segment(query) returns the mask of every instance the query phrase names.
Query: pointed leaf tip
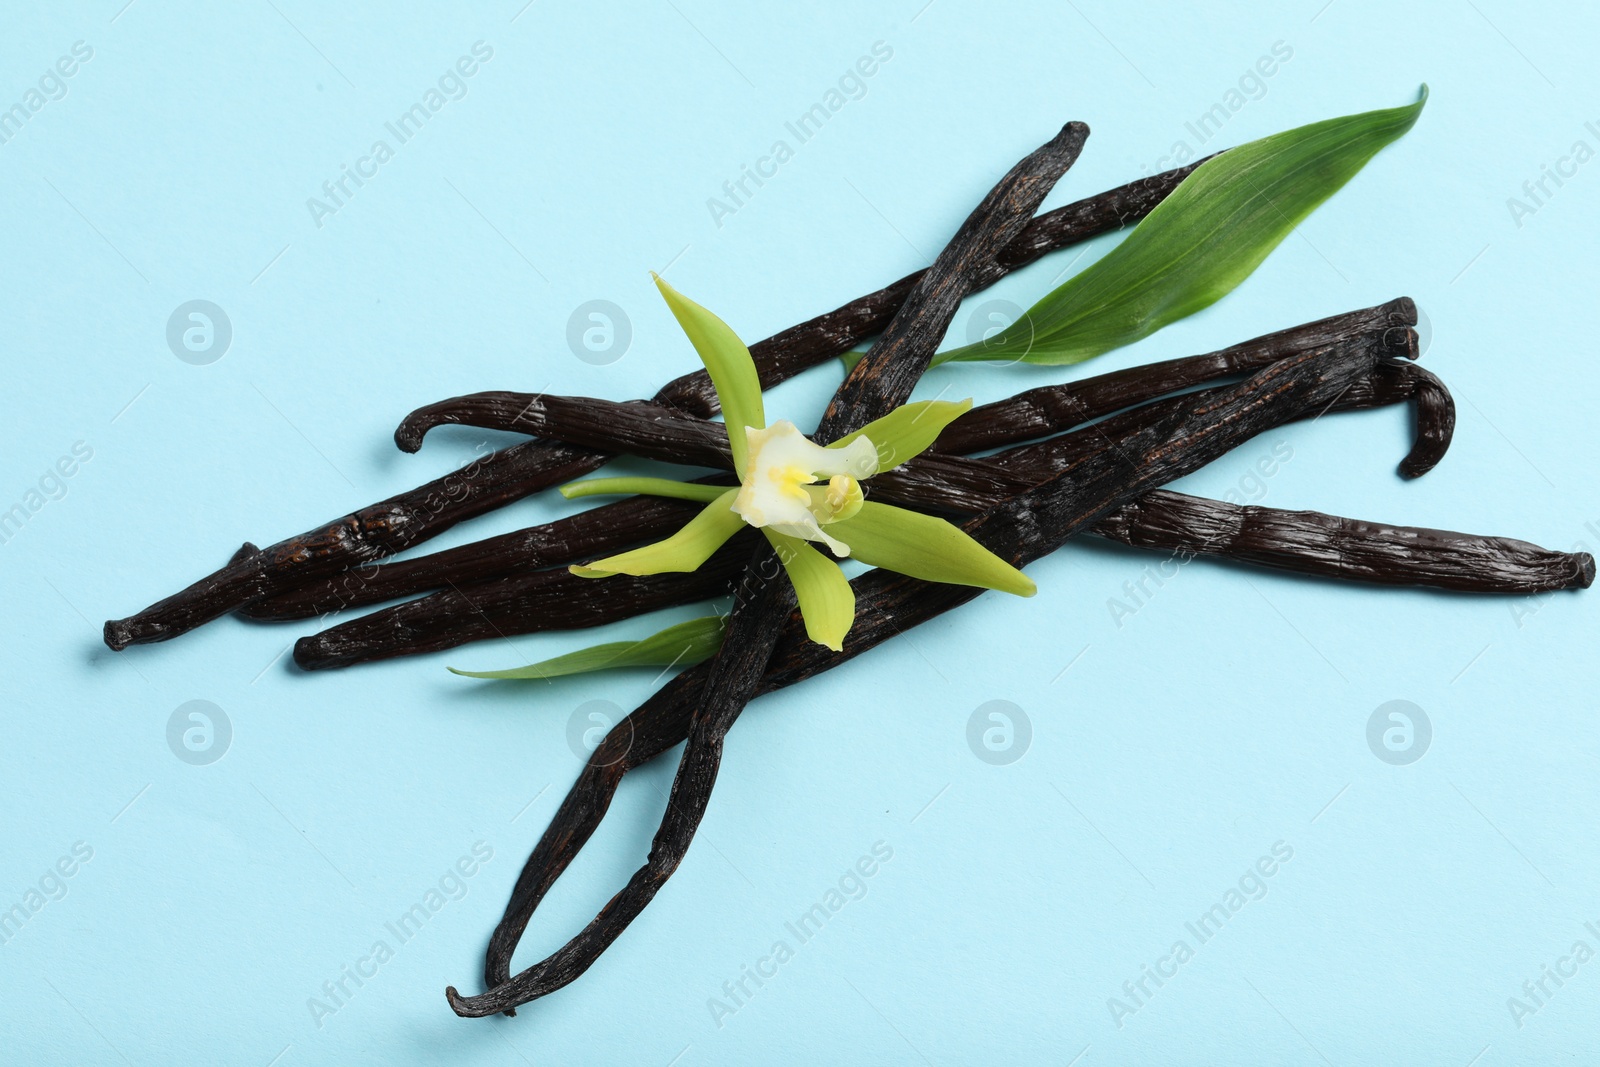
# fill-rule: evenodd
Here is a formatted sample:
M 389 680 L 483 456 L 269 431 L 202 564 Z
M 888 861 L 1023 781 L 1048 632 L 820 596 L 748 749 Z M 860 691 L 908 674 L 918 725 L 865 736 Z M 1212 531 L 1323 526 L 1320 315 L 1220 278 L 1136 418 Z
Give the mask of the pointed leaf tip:
M 765 428 L 766 424 L 759 375 L 748 349 L 731 327 L 707 309 L 684 296 L 658 276 L 653 275 L 656 285 L 708 371 L 723 412 L 736 469 L 742 475 L 749 451 L 743 427 Z
M 851 556 L 864 563 L 929 581 L 993 589 L 1025 597 L 1036 595 L 1037 586 L 1029 577 L 952 524 L 939 518 L 868 500 L 854 517 L 834 524 L 830 529 L 851 547 Z
M 855 600 L 854 591 L 839 566 L 804 540 L 766 529 L 766 534 L 794 586 L 807 633 L 810 638 L 836 652 L 842 651 L 842 643 L 852 626 L 855 618 Z
M 722 545 L 745 526 L 745 520 L 731 508 L 738 490 L 726 489 L 681 529 L 663 541 L 591 562 L 584 566 L 571 568 L 573 573 L 583 577 L 599 577 L 615 573 L 638 575 L 694 571 L 707 561 Z

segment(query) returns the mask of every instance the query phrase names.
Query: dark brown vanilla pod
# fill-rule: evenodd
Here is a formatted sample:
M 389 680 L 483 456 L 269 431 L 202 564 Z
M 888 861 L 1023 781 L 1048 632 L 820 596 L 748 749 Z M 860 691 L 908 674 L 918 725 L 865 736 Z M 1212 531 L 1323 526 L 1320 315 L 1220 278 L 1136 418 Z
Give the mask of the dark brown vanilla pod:
M 1124 411 L 1074 433 L 1061 435 L 1027 446 L 1009 449 L 990 457 L 993 462 L 1028 480 L 1044 481 L 1127 430 L 1151 420 L 1161 412 L 1179 408 L 1185 398 L 1224 395 L 1228 386 L 1214 386 L 1181 396 L 1157 401 L 1143 408 Z M 1404 348 L 1396 359 L 1385 342 L 1374 344 L 1361 340 L 1345 345 L 1332 346 L 1324 352 L 1365 352 L 1377 361 L 1372 374 L 1367 381 L 1355 382 L 1324 408 L 1299 415 L 1295 418 L 1314 420 L 1329 412 L 1364 410 L 1414 399 L 1425 380 L 1413 372 L 1417 369 L 1403 360 L 1415 358 Z M 1449 443 L 1449 433 L 1417 437 L 1402 466 L 1415 461 L 1419 452 L 1427 452 L 1432 463 Z M 886 482 L 892 492 L 903 492 L 902 484 L 922 479 L 921 472 L 908 464 L 877 481 Z M 1430 374 L 1426 380 L 1428 388 L 1443 390 L 1443 384 Z M 1419 407 L 1419 420 L 1426 417 Z
M 475 472 L 464 489 L 459 471 L 273 545 L 258 556 L 236 561 L 131 617 L 106 623 L 104 635 L 107 645 L 119 651 L 131 644 L 169 639 L 248 604 L 424 542 L 464 520 L 593 471 L 611 457 L 544 442 L 528 442 L 487 455 L 465 469 Z M 1039 216 L 975 277 L 975 288 L 983 288 L 1047 254 L 1139 221 L 1205 160 L 1136 181 Z M 769 387 L 852 349 L 885 328 L 922 272 L 750 346 L 764 385 Z M 656 401 L 706 418 L 716 413 L 715 395 L 703 370 L 676 379 L 657 393 Z
M 753 530 L 741 532 L 696 571 L 639 576 L 620 575 L 601 581 L 579 577 L 564 569 L 516 572 L 497 579 L 452 587 L 358 618 L 296 641 L 293 654 L 297 666 L 307 670 L 338 668 L 364 662 L 449 649 L 479 640 L 502 639 L 531 633 L 588 628 L 666 608 L 729 595 L 759 539 Z
M 537 491 L 591 473 L 609 459 L 607 455 L 554 442 L 530 441 L 485 455 L 457 471 L 367 507 L 328 524 L 244 556 L 236 555 L 226 566 L 126 619 L 107 621 L 103 641 L 114 650 L 175 637 L 253 601 L 341 571 L 350 566 L 389 555 L 444 532 L 460 522 L 495 509 Z
M 1456 411 L 1452 395 L 1442 381 L 1428 369 L 1413 364 L 1402 367 L 1396 388 L 1406 391 L 1415 404 L 1416 418 L 1415 442 L 1411 451 L 1400 465 L 1399 470 L 1403 477 L 1418 478 L 1432 470 L 1448 450 L 1453 437 L 1456 419 Z
M 447 999 L 459 1015 L 484 1015 L 507 1010 L 566 985 L 586 970 L 652 899 L 680 863 L 706 809 L 720 762 L 723 738 L 758 688 L 778 635 L 796 600 L 792 585 L 781 579 L 777 555 L 764 542 L 749 564 L 736 595 L 720 650 L 708 663 L 666 811 L 647 860 L 584 930 L 556 952 L 506 985 L 518 985 L 517 995 L 482 1011 L 483 998 L 462 998 L 453 987 L 446 990 Z M 827 408 L 815 438 L 832 441 L 903 404 L 927 367 L 962 299 L 972 291 L 999 251 L 1021 231 L 1052 187 L 1076 159 L 1089 132 L 1082 123 L 1069 123 L 1052 139 L 1015 165 L 978 205 L 912 289 L 882 335 L 849 372 Z M 509 952 L 505 960 L 486 959 L 486 981 L 493 988 L 509 976 Z
M 973 287 L 979 291 L 1050 253 L 1139 222 L 1170 194 L 1195 169 L 1212 157 L 1208 156 L 1186 166 L 1143 178 L 1037 216 L 989 263 L 980 268 Z M 790 328 L 750 347 L 764 390 L 847 352 L 884 330 L 924 272 L 919 271 L 841 307 Z M 719 411 L 716 395 L 705 370 L 698 370 L 670 382 L 656 394 L 655 401 L 707 419 Z
M 1199 400 L 1226 395 L 1229 386 L 1221 385 L 1150 402 L 1065 434 L 1002 451 L 984 460 L 927 454 L 871 480 L 873 498 L 932 511 L 973 514 L 997 505 L 1025 488 L 1042 483 L 1099 450 L 1116 447 L 1119 439 Z M 1369 379 L 1353 383 L 1327 407 L 1299 414 L 1293 421 L 1318 418 L 1330 412 L 1357 411 L 1401 403 L 1414 398 L 1422 382 L 1413 364 L 1392 358 L 1388 341 L 1359 338 L 1347 343 L 1318 349 L 1308 355 L 1365 351 L 1378 361 Z M 1449 434 L 1418 436 L 1405 463 L 1425 449 L 1434 461 L 1433 451 L 1449 447 Z M 1429 387 L 1444 391 L 1443 384 L 1429 374 Z
M 695 515 L 701 504 L 659 497 L 632 497 L 585 510 L 570 516 L 427 555 L 374 561 L 273 597 L 260 599 L 239 609 L 240 615 L 257 620 L 292 620 L 310 618 L 452 586 L 464 586 L 504 575 L 564 565 L 665 537 Z M 713 476 L 700 481 L 710 484 L 730 483 L 731 477 Z
M 978 288 L 985 272 L 994 269 L 999 251 L 1024 228 L 1039 203 L 1077 158 L 1089 133 L 1087 125 L 1069 122 L 1056 137 L 1013 168 L 968 217 L 934 263 L 917 281 L 888 327 L 863 358 L 851 368 L 824 413 L 814 438 L 827 443 L 854 431 L 908 401 L 916 384 L 931 365 L 932 358 L 963 299 Z
M 1395 586 L 1417 586 L 1472 593 L 1528 594 L 1590 587 L 1595 575 L 1595 560 L 1588 552 L 1557 552 L 1519 540 L 1362 521 L 1311 511 L 1295 511 L 1227 503 L 1160 490 L 1147 493 L 1101 518 L 1092 529 L 1096 534 L 1134 547 L 1160 550 L 1180 559 L 1207 555 L 1309 575 Z
M 442 400 L 407 414 L 395 431 L 395 444 L 404 452 L 418 452 L 429 429 L 448 424 L 529 434 L 580 446 L 679 463 L 732 469 L 731 455 L 724 426 L 648 401 L 611 401 L 594 398 L 506 391 L 486 391 Z
M 1370 346 L 1345 346 L 1332 351 L 1284 359 L 1214 396 L 1188 396 L 1187 406 L 1126 437 L 1117 447 L 1095 450 L 1046 483 L 1017 496 L 968 523 L 964 529 L 992 551 L 1019 566 L 1047 554 L 1097 518 L 1149 490 L 1195 470 L 1255 436 L 1309 412 L 1324 409 L 1374 369 L 1378 357 Z M 639 911 L 660 882 L 636 883 L 650 871 L 675 869 L 683 854 L 677 850 L 656 859 L 664 844 L 687 846 L 688 837 L 658 838 L 650 861 L 589 927 L 557 953 L 508 979 L 510 957 L 538 902 L 597 826 L 624 772 L 687 735 L 691 752 L 706 720 L 700 703 L 717 670 L 717 659 L 679 675 L 610 733 L 630 738 L 618 764 L 596 769 L 600 752 L 615 753 L 609 738 L 599 748 L 529 859 L 485 958 L 489 990 L 475 997 L 462 997 L 451 987 L 446 995 L 458 1015 L 482 1016 L 509 1010 L 563 986 L 583 972 Z M 877 570 L 855 580 L 858 616 L 842 652 L 834 653 L 796 636 L 797 620 L 791 616 L 755 688 L 766 693 L 850 659 L 897 633 L 977 597 L 981 589 L 933 584 Z M 679 774 L 663 830 L 704 811 L 705 793 L 679 790 Z
M 1284 329 L 1210 353 L 1146 364 L 1069 383 L 1034 388 L 996 402 L 976 407 L 944 430 L 933 447 L 940 453 L 964 454 L 1017 443 L 1049 435 L 1155 398 L 1250 372 L 1281 359 L 1360 338 L 1404 348 L 1404 330 L 1416 323 L 1416 306 L 1408 296 Z

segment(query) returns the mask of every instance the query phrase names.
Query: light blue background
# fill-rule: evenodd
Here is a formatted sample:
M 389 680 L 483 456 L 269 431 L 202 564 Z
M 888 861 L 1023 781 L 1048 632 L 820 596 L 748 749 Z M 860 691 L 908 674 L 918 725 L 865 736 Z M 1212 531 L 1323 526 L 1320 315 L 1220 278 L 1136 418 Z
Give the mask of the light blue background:
M 583 979 L 510 1020 L 458 1021 L 441 998 L 448 982 L 476 991 L 482 949 L 521 863 L 580 766 L 565 737 L 575 708 L 601 697 L 629 708 L 651 690 L 649 672 L 527 688 L 468 684 L 443 666 L 503 667 L 574 646 L 553 634 L 327 674 L 299 674 L 284 653 L 312 624 L 261 627 L 228 618 L 170 644 L 108 654 L 98 629 L 217 567 L 246 537 L 263 545 L 445 472 L 505 438 L 443 430 L 415 457 L 392 449 L 391 428 L 413 406 L 482 387 L 642 396 L 693 362 L 648 281 L 654 268 L 756 339 L 922 266 L 1002 171 L 1072 118 L 1095 132 L 1049 207 L 1140 176 L 1280 40 L 1293 52 L 1209 147 L 1434 92 L 1415 131 L 1375 160 L 1223 303 L 1134 347 L 1070 371 L 959 367 L 936 372 L 923 391 L 996 398 L 1022 387 L 1198 351 L 1405 293 L 1434 326 L 1426 362 L 1454 387 L 1461 422 L 1447 462 L 1416 484 L 1393 473 L 1409 437 L 1402 410 L 1340 416 L 1258 440 L 1182 486 L 1226 494 L 1280 441 L 1293 454 L 1263 486 L 1266 503 L 1526 538 L 1558 548 L 1599 541 L 1592 265 L 1600 163 L 1590 163 L 1518 226 L 1506 204 L 1600 120 L 1592 52 L 1600 17 L 1576 3 L 1529 12 L 1504 0 L 1168 4 L 904 2 L 778 9 L 694 0 L 581 5 L 505 0 L 442 16 L 368 3 L 100 1 L 5 7 L 0 102 L 9 106 L 80 39 L 95 55 L 0 151 L 0 332 L 5 394 L 0 510 L 81 440 L 94 455 L 1 549 L 5 741 L 0 748 L 0 909 L 12 905 L 80 840 L 94 855 L 0 950 L 0 1058 L 7 1062 L 300 1064 L 1181 1062 L 1502 1064 L 1599 1059 L 1600 962 L 1590 962 L 1519 1028 L 1506 1004 L 1600 920 L 1594 593 L 1516 600 L 1357 588 L 1196 561 L 1118 628 L 1106 605 L 1156 557 L 1085 541 L 1035 566 L 1036 600 L 987 597 L 847 667 L 755 706 L 732 733 L 714 803 L 686 863 L 647 912 Z M 671 774 L 665 763 L 629 777 L 608 823 L 534 920 L 519 966 L 578 930 L 643 857 Z M 305 203 L 480 39 L 494 58 L 321 229 Z M 705 203 L 880 40 L 894 57 L 720 229 Z M 1120 1030 L 1106 1005 L 1279 840 L 1294 858 Z M 880 840 L 894 858 L 720 1028 L 707 1005 Z M 598 297 L 625 307 L 635 334 L 625 358 L 600 368 L 574 358 L 564 339 L 573 308 Z M 219 363 L 192 367 L 166 347 L 167 316 L 196 297 L 224 307 L 235 337 Z M 1367 749 L 1367 718 L 1393 698 L 1424 707 L 1435 737 L 1419 763 L 1391 767 Z M 989 699 L 1025 708 L 1034 737 L 1019 763 L 991 767 L 967 748 L 967 717 Z M 192 698 L 222 706 L 234 733 L 221 761 L 190 767 L 167 748 L 168 716 Z M 479 841 L 494 855 L 413 939 L 398 947 L 384 929 Z M 383 937 L 395 956 L 319 1027 L 306 1001 Z M 1055 254 L 983 295 L 1029 304 L 1076 261 Z M 530 500 L 439 539 L 454 545 L 568 509 Z M 806 419 L 838 381 L 831 368 L 786 387 L 772 406 Z

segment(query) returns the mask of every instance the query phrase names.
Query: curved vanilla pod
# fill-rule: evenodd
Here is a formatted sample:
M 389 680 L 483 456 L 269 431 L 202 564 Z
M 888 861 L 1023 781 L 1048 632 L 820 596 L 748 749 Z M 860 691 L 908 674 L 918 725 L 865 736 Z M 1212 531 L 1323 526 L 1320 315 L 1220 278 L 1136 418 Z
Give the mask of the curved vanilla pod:
M 709 662 L 665 814 L 648 859 L 584 932 L 534 969 L 543 991 L 501 1003 L 487 1012 L 474 1010 L 451 988 L 446 994 L 459 1014 L 485 1014 L 507 1009 L 573 980 L 582 973 L 648 903 L 680 863 L 706 809 L 720 762 L 723 738 L 756 691 L 779 634 L 795 602 L 793 587 L 778 578 L 778 560 L 765 542 L 750 561 L 730 612 L 721 649 Z M 1014 166 L 966 219 L 926 273 L 915 284 L 886 330 L 849 372 L 826 409 L 815 437 L 823 441 L 834 440 L 903 405 L 929 364 L 962 299 L 972 291 L 1000 251 L 1020 232 L 1050 189 L 1076 159 L 1089 132 L 1082 123 L 1069 123 L 1052 139 Z M 496 983 L 491 964 L 488 981 Z

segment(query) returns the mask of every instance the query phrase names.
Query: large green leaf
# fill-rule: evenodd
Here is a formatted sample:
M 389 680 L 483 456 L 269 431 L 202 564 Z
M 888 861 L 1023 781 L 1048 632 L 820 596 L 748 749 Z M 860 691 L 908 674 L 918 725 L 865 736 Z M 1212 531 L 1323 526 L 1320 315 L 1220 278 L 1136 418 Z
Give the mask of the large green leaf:
M 730 509 L 738 490 L 724 489 L 722 494 L 672 536 L 659 542 L 583 565 L 568 567 L 571 572 L 582 577 L 601 578 L 618 574 L 643 575 L 672 572 L 689 572 L 698 569 L 726 541 L 745 526 L 744 518 Z
M 998 557 L 960 529 L 944 520 L 895 507 L 867 501 L 855 516 L 828 525 L 829 533 L 849 545 L 851 557 L 867 564 L 930 581 L 995 589 L 1030 597 L 1037 592 L 1036 584 L 1018 569 Z
M 747 347 L 726 323 L 701 305 L 685 297 L 653 272 L 654 280 L 672 312 L 696 350 L 710 375 L 724 415 L 736 470 L 743 474 L 748 451 L 744 427 L 760 429 L 766 426 L 759 375 Z
M 1168 324 L 1207 307 L 1240 284 L 1305 217 L 1351 178 L 1381 149 L 1413 127 L 1428 97 L 1425 85 L 1415 104 L 1327 120 L 1280 133 L 1229 150 L 1198 167 L 1113 250 L 1046 296 L 1013 325 L 986 341 L 939 353 L 934 360 L 1000 360 L 1050 364 L 1073 364 L 1143 338 Z
M 855 621 L 855 599 L 853 589 L 838 565 L 804 540 L 768 529 L 764 530 L 795 588 L 804 623 L 809 637 L 835 651 L 842 651 L 842 641 Z
M 861 437 L 866 437 L 878 450 L 880 472 L 890 470 L 928 449 L 945 427 L 972 408 L 971 398 L 958 402 L 933 400 L 905 404 L 834 443 L 829 447 L 842 447 Z
M 710 616 L 679 623 L 642 640 L 604 643 L 517 668 L 495 671 L 470 671 L 448 668 L 452 673 L 466 677 L 485 679 L 543 679 L 614 668 L 637 666 L 666 667 L 688 667 L 709 658 L 716 653 L 723 639 L 724 625 L 721 616 Z

